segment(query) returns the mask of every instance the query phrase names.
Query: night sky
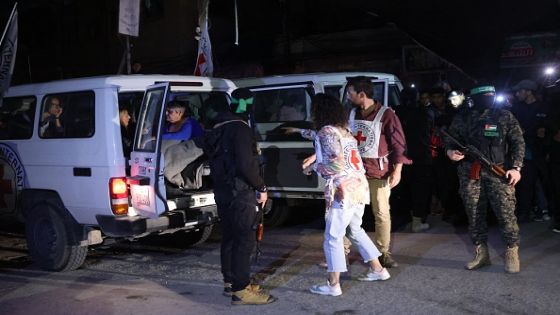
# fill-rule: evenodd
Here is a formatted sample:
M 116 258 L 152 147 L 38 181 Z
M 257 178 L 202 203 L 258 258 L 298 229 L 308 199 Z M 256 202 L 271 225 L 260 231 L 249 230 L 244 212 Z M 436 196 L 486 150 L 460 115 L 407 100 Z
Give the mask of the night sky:
M 560 0 L 508 1 L 504 0 L 492 1 L 451 1 L 437 0 L 421 1 L 293 0 L 238 0 L 240 26 L 241 46 L 233 48 L 233 0 L 211 0 L 210 15 L 213 25 L 211 32 L 216 58 L 220 60 L 259 60 L 269 58 L 275 37 L 281 34 L 292 39 L 315 34 L 323 34 L 360 29 L 369 29 L 392 25 L 403 31 L 428 48 L 461 68 L 474 77 L 494 77 L 498 69 L 498 61 L 504 38 L 515 34 L 560 30 Z M 25 13 L 24 9 L 40 3 L 53 3 L 66 4 L 76 2 L 72 0 L 24 0 L 20 2 L 20 15 Z M 14 1 L 5 0 L 0 2 L 0 20 L 4 26 Z M 44 19 L 48 21 L 57 17 L 52 15 Z

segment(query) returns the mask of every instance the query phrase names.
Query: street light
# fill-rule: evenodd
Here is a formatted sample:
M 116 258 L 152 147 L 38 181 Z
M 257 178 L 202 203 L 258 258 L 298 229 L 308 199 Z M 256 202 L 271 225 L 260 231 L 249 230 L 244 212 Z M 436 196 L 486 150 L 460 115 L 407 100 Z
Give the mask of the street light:
M 545 72 L 544 70 L 545 75 L 549 76 L 555 73 L 555 69 L 552 67 L 549 67 L 545 68 Z

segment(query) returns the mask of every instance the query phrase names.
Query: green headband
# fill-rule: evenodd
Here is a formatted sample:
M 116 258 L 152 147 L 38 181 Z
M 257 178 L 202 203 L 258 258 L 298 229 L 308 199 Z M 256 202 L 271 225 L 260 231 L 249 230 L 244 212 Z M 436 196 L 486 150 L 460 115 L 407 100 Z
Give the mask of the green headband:
M 243 113 L 247 111 L 247 105 L 252 105 L 253 103 L 253 97 L 246 99 L 240 98 L 239 100 L 232 97 L 232 104 L 239 104 L 235 112 L 236 113 Z
M 491 93 L 495 93 L 495 88 L 492 86 L 480 86 L 482 87 L 478 87 L 471 89 L 470 94 L 472 95 L 476 94 Z

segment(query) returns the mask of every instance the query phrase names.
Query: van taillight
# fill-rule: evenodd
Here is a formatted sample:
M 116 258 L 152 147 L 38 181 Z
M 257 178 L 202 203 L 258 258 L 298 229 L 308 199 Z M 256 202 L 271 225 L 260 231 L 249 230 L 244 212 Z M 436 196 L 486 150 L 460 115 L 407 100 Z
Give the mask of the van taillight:
M 126 178 L 122 177 L 116 177 L 110 179 L 109 186 L 109 190 L 111 202 L 111 206 L 112 212 L 116 215 L 125 215 L 128 213 L 129 201 L 129 191 L 126 182 Z

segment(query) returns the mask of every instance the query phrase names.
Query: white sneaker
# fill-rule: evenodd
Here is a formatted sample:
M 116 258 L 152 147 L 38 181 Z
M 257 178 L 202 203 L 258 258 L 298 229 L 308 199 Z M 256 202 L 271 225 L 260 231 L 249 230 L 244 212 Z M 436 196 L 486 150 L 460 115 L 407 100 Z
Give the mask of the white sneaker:
M 417 233 L 425 231 L 429 229 L 430 227 L 431 226 L 427 223 L 421 223 L 418 225 L 412 225 L 412 229 L 411 227 L 412 232 Z
M 381 271 L 377 272 L 370 269 L 368 273 L 363 276 L 359 277 L 358 280 L 363 281 L 368 281 L 387 280 L 391 277 L 389 273 L 385 267 Z
M 333 286 L 332 287 L 328 281 L 327 282 L 327 283 L 323 285 L 315 285 L 310 288 L 310 292 L 315 294 L 333 296 L 340 296 L 342 293 L 340 285 L 340 283 L 338 283 Z

